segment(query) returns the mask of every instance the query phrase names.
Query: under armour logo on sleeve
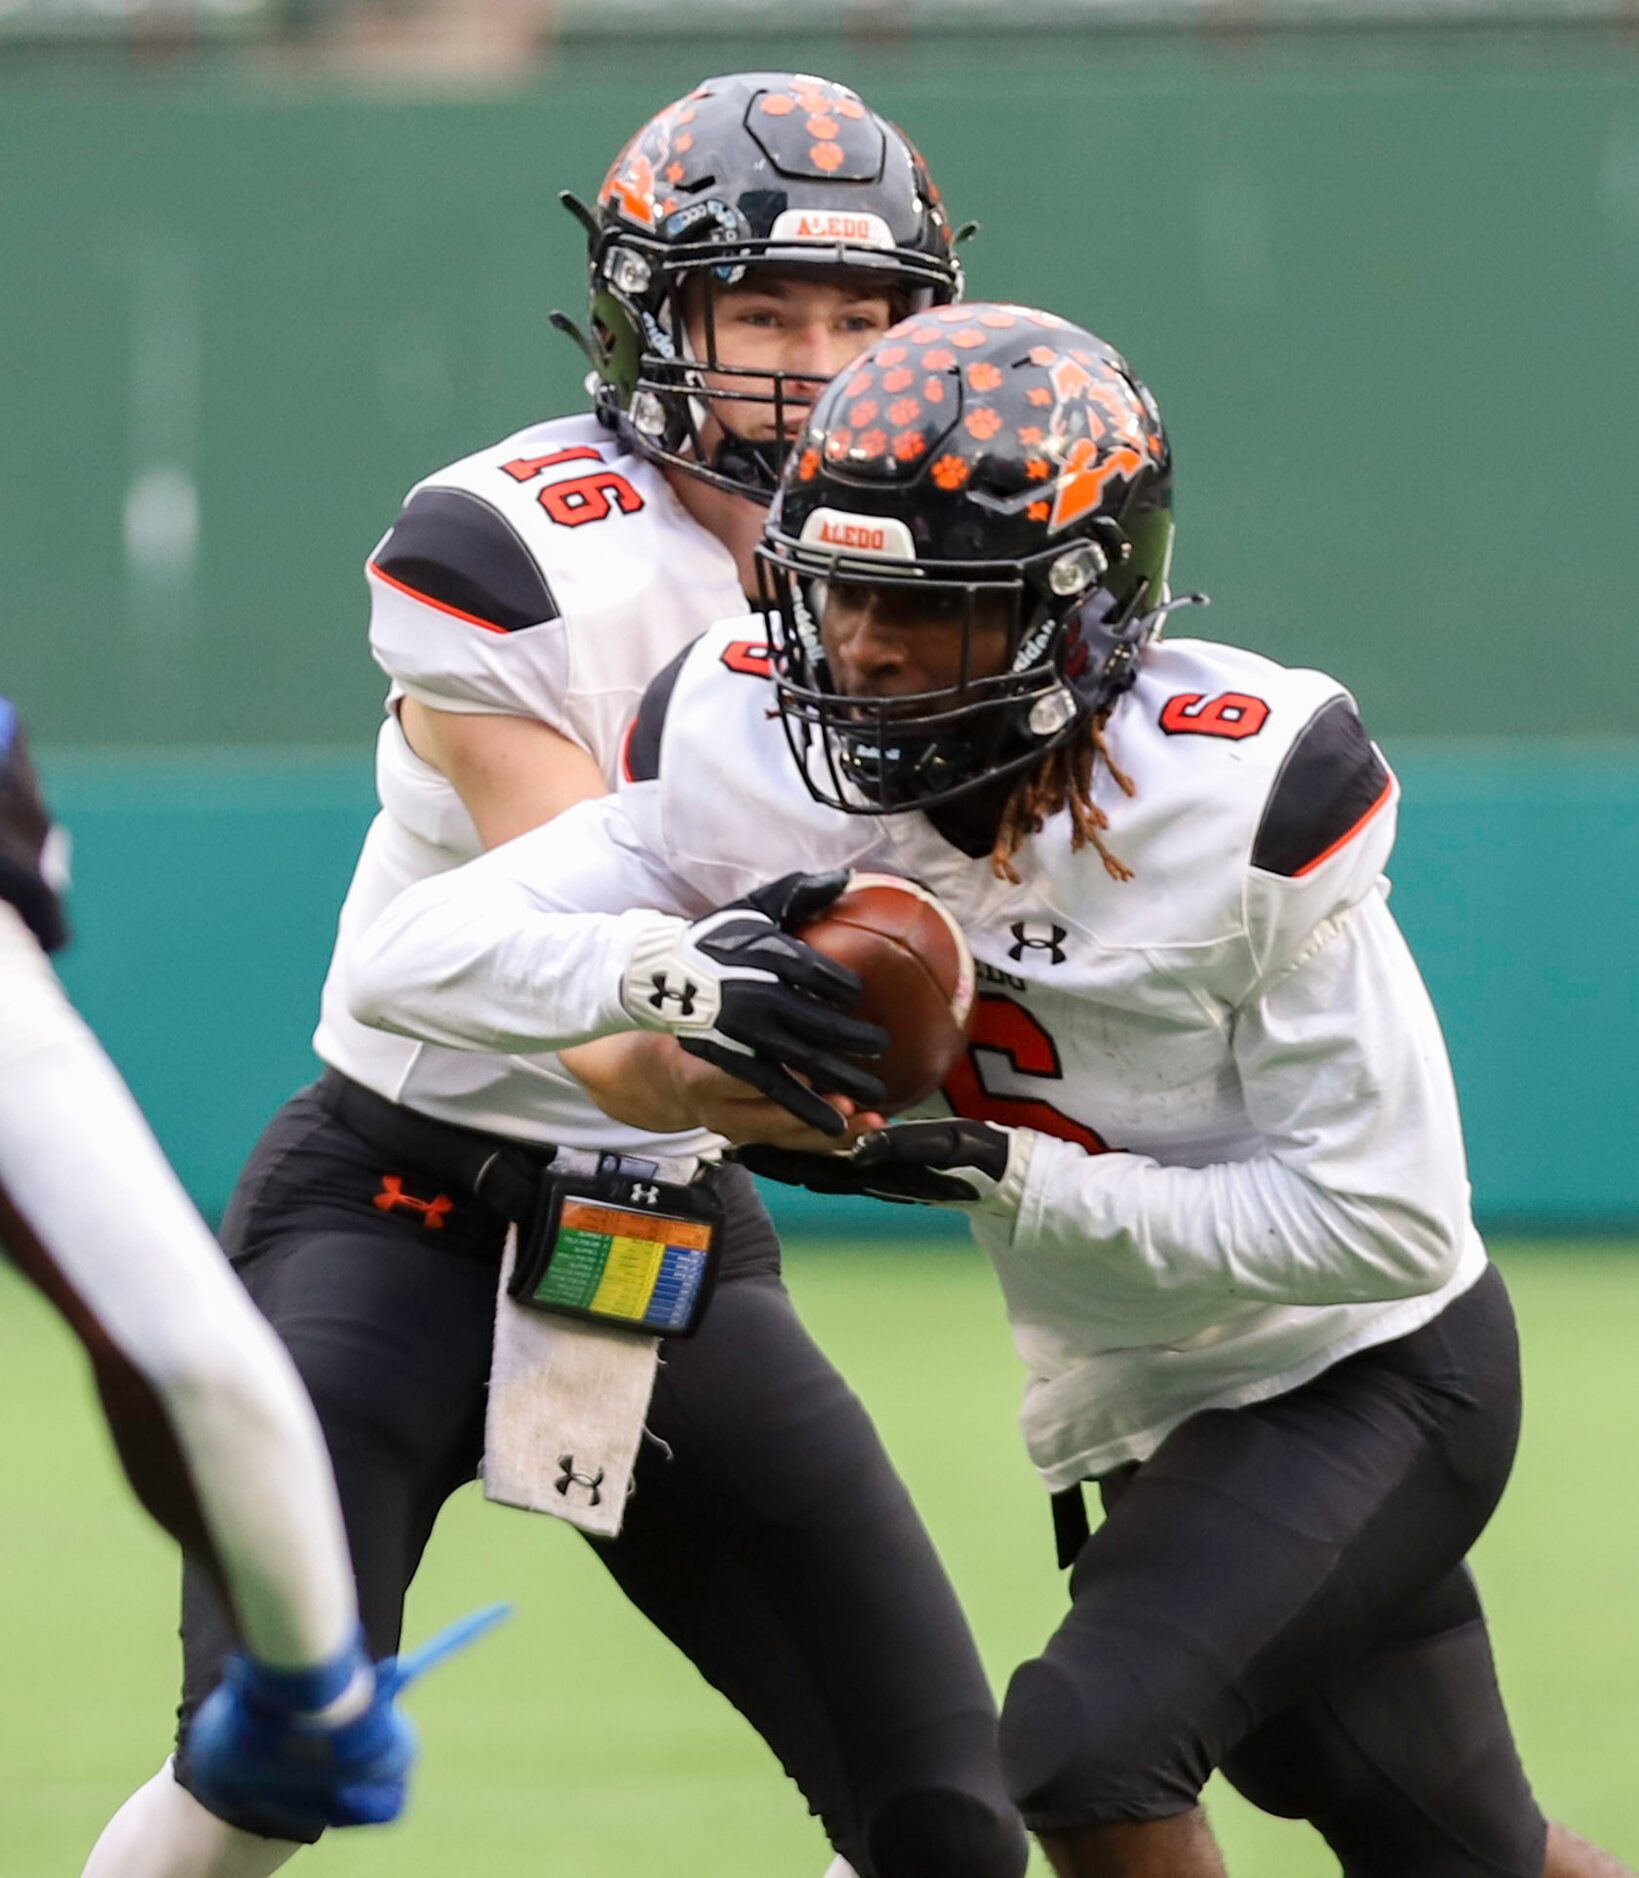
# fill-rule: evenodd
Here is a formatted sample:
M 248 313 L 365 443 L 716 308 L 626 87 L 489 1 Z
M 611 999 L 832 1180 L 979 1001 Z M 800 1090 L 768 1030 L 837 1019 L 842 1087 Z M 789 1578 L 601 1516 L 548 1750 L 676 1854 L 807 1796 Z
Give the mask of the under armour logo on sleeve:
M 676 1003 L 680 1017 L 688 1018 L 694 1015 L 698 989 L 692 981 L 685 980 L 680 988 L 670 985 L 663 973 L 656 973 L 651 980 L 652 990 L 647 1002 L 657 1011 L 662 1010 L 670 1003 Z
M 1056 923 L 1015 921 L 1010 926 L 1015 942 L 1008 950 L 1008 957 L 1019 962 L 1026 950 L 1047 950 L 1050 954 L 1049 964 L 1056 965 L 1063 963 L 1067 955 L 1062 942 L 1067 938 L 1067 928 Z

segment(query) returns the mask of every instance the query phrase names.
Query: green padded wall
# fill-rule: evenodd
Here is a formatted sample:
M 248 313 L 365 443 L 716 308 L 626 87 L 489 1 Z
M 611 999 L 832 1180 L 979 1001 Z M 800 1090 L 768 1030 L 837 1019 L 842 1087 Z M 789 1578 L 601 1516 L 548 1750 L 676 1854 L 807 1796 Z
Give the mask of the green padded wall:
M 850 79 L 918 137 L 955 212 L 986 224 L 969 254 L 975 292 L 1037 301 L 1085 320 L 1124 346 L 1157 391 L 1179 446 L 1180 577 L 1217 595 L 1213 634 L 1347 674 L 1379 732 L 1433 735 L 1631 732 L 1639 680 L 1631 510 L 1639 461 L 1639 36 L 1408 33 L 1201 40 L 1192 36 L 776 42 L 784 58 Z M 577 241 L 553 191 L 592 191 L 624 134 L 702 69 L 770 58 L 770 40 L 582 46 L 518 88 L 473 97 L 259 77 L 242 64 L 147 73 L 13 61 L 0 86 L 0 354 L 7 376 L 0 444 L 0 568 L 4 677 L 46 739 L 93 744 L 364 741 L 378 690 L 362 651 L 360 565 L 411 481 L 454 454 L 579 397 L 576 356 L 544 326 L 547 308 L 579 299 Z

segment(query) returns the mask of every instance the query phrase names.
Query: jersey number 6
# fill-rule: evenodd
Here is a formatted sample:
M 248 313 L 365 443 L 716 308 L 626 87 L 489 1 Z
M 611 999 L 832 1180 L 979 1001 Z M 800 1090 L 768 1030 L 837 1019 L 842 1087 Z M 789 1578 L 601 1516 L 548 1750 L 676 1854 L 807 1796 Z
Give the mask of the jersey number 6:
M 1000 993 L 980 993 L 970 1027 L 970 1043 L 965 1056 L 949 1075 L 942 1091 L 956 1113 L 965 1118 L 1027 1128 L 1076 1143 L 1089 1154 L 1109 1152 L 1109 1145 L 1097 1132 L 1041 1098 L 996 1093 L 985 1087 L 980 1058 L 989 1052 L 1001 1056 L 1016 1076 L 1062 1082 L 1063 1072 L 1056 1044 L 1037 1019 L 1017 1000 Z
M 1191 734 L 1238 740 L 1257 735 L 1271 714 L 1266 700 L 1248 694 L 1226 692 L 1210 698 L 1198 693 L 1177 694 L 1167 701 L 1159 717 L 1160 726 L 1168 735 Z

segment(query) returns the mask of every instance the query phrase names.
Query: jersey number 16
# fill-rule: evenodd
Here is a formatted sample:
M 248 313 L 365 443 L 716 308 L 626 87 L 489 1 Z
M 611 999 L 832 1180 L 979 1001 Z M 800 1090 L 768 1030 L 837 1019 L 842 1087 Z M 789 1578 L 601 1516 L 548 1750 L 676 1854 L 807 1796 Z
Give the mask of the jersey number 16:
M 536 500 L 553 522 L 570 528 L 604 520 L 613 512 L 632 514 L 644 508 L 643 498 L 621 474 L 604 466 L 578 475 L 556 479 L 541 489 Z M 568 461 L 587 460 L 602 464 L 600 452 L 594 446 L 575 446 L 534 458 L 515 459 L 501 468 L 519 484 L 531 481 L 547 469 Z

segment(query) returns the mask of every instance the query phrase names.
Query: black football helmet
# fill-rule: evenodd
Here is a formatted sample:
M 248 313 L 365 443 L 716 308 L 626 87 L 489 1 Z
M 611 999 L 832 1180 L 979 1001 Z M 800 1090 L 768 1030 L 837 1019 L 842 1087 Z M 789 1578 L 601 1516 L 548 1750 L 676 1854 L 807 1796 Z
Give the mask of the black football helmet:
M 770 499 L 784 452 L 780 443 L 750 443 L 728 435 L 709 459 L 700 446 L 701 368 L 713 373 L 712 399 L 773 405 L 778 437 L 793 374 L 719 366 L 708 312 L 706 357 L 691 358 L 681 305 L 682 287 L 693 272 L 732 286 L 751 268 L 858 270 L 901 292 L 911 309 L 946 304 L 960 297 L 960 278 L 949 221 L 919 153 L 903 134 L 840 84 L 801 74 L 758 71 L 709 79 L 644 125 L 614 160 L 592 209 L 565 195 L 589 233 L 590 333 L 584 336 L 560 314 L 553 321 L 580 341 L 594 365 L 591 387 L 597 412 L 630 448 L 740 493 Z
M 1132 685 L 1141 651 L 1162 625 L 1173 534 L 1170 450 L 1153 397 L 1109 344 L 1053 315 L 1013 305 L 966 304 L 903 320 L 826 388 L 787 464 L 758 555 L 773 625 L 776 698 L 794 754 L 815 797 L 847 812 L 874 814 L 934 807 L 1032 767 Z M 952 688 L 878 701 L 840 696 L 830 678 L 820 629 L 829 584 L 845 582 L 926 594 L 930 617 L 961 620 L 964 679 Z M 974 620 L 1010 607 L 1010 663 L 998 676 L 966 678 Z

